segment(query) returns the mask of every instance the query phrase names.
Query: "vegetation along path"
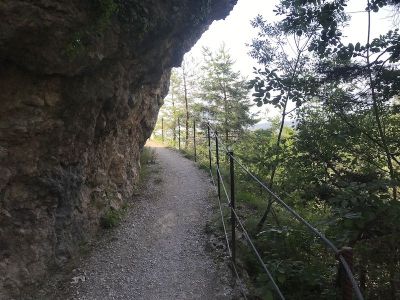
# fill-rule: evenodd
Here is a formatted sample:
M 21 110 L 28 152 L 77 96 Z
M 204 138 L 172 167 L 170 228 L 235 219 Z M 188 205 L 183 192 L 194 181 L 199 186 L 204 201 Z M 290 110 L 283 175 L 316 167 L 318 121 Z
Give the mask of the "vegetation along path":
M 110 242 L 96 249 L 79 270 L 82 280 L 77 279 L 72 293 L 74 299 L 232 299 L 232 291 L 227 283 L 228 279 L 221 280 L 218 274 L 218 265 L 206 250 L 208 238 L 205 230 L 206 224 L 212 215 L 210 198 L 211 186 L 206 174 L 176 151 L 168 149 L 158 144 L 149 143 L 155 154 L 155 161 L 150 168 L 151 175 L 145 189 L 120 226 L 116 229 Z

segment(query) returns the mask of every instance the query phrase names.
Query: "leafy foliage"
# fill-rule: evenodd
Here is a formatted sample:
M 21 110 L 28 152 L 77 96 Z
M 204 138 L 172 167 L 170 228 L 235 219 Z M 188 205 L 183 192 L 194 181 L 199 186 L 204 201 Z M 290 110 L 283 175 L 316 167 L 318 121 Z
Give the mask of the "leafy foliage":
M 239 73 L 233 70 L 234 63 L 224 45 L 223 44 L 215 54 L 207 48 L 203 48 L 204 65 L 201 67 L 203 72 L 199 88 L 199 97 L 207 103 L 200 106 L 204 119 L 211 119 L 217 130 L 223 134 L 226 143 L 229 141 L 231 135 L 238 136 L 247 127 L 256 123 L 254 117 L 250 112 L 250 106 L 247 95 L 248 91 L 246 80 Z
M 264 69 L 256 69 L 256 77 L 249 82 L 254 89 L 253 98 L 260 105 L 273 105 L 282 110 L 282 120 L 285 116 L 287 101 L 295 102 L 297 127 L 285 149 L 280 149 L 281 158 L 277 167 L 275 189 L 286 196 L 287 200 L 304 213 L 302 206 L 317 204 L 317 209 L 322 212 L 321 226 L 325 226 L 327 235 L 334 239 L 339 247 L 350 246 L 354 248 L 356 265 L 355 270 L 366 298 L 394 299 L 398 290 L 400 263 L 399 225 L 393 214 L 398 214 L 400 205 L 398 197 L 400 168 L 399 159 L 399 114 L 396 103 L 399 93 L 399 50 L 400 44 L 398 29 L 390 30 L 385 34 L 375 38 L 370 38 L 371 21 L 367 24 L 369 33 L 365 43 L 357 41 L 346 45 L 342 43 L 342 29 L 348 19 L 345 10 L 347 1 L 315 1 L 311 0 L 293 1 L 282 0 L 275 11 L 283 18 L 278 24 L 269 24 L 259 16 L 252 22 L 259 30 L 259 35 L 251 44 L 251 55 L 264 65 Z M 398 1 L 366 1 L 366 14 L 377 12 L 386 5 L 398 5 Z M 264 175 L 261 168 L 257 170 L 265 177 L 274 170 L 263 157 Z M 293 40 L 294 52 L 287 51 L 289 38 Z M 268 147 L 263 149 L 267 157 L 272 156 Z M 301 299 L 309 297 L 304 294 Z

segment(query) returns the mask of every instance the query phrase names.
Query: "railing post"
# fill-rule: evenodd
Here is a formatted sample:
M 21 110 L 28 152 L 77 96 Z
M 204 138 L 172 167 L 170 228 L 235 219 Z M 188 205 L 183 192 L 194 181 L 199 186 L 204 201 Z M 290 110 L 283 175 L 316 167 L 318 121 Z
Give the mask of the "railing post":
M 194 155 L 194 161 L 197 162 L 196 140 L 196 123 L 194 118 L 193 120 L 193 139 Z
M 234 212 L 235 206 L 235 182 L 234 163 L 233 152 L 231 149 L 228 153 L 229 157 L 230 167 L 230 193 L 231 221 L 231 240 L 232 260 L 235 265 L 236 257 L 236 234 L 235 230 L 236 226 L 236 221 Z
M 352 300 L 353 298 L 353 288 L 352 283 L 342 264 L 339 259 L 339 261 L 340 283 L 342 291 L 342 299 L 345 300 Z M 340 251 L 340 253 L 343 257 L 349 266 L 351 271 L 353 272 L 353 249 L 350 247 L 343 247 Z
M 180 151 L 181 147 L 181 143 L 180 132 L 180 119 L 178 116 L 178 148 Z
M 162 118 L 161 121 L 162 136 L 162 141 L 164 144 L 164 118 Z
M 218 198 L 220 201 L 221 197 L 220 182 L 220 174 L 219 155 L 219 151 L 218 138 L 217 131 L 215 131 L 215 135 L 216 151 L 216 170 L 217 184 Z

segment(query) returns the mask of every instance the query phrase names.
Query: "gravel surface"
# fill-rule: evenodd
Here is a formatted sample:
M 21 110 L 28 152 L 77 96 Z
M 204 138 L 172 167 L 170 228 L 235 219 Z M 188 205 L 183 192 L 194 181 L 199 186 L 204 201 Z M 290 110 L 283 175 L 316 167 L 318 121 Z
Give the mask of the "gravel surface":
M 73 274 L 70 292 L 71 299 L 233 299 L 233 292 L 229 285 L 227 277 L 219 276 L 221 272 L 220 266 L 206 249 L 208 237 L 204 229 L 212 214 L 212 206 L 209 197 L 212 187 L 206 173 L 200 170 L 190 161 L 177 152 L 152 143 L 151 147 L 155 152 L 156 162 L 150 166 L 150 175 L 144 189 L 119 227 L 115 229 L 107 243 L 101 243 Z M 228 270 L 224 266 L 224 273 Z

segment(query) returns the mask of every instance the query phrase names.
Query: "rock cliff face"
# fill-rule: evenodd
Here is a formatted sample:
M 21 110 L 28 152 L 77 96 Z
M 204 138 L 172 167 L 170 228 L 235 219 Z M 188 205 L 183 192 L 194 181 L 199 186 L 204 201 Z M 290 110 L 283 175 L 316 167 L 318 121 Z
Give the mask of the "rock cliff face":
M 195 42 L 212 21 L 226 16 L 236 1 L 225 0 L 32 0 L 1 0 L 0 5 L 0 299 L 18 297 L 22 288 L 39 280 L 54 266 L 61 266 L 75 255 L 79 244 L 93 236 L 99 226 L 99 220 L 111 209 L 117 209 L 132 197 L 133 187 L 138 176 L 140 150 L 153 129 L 158 112 L 168 89 L 170 69 L 180 64 L 183 55 Z

